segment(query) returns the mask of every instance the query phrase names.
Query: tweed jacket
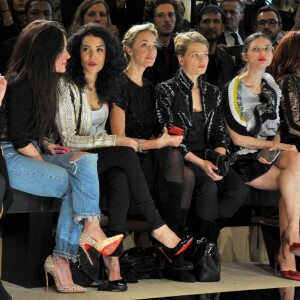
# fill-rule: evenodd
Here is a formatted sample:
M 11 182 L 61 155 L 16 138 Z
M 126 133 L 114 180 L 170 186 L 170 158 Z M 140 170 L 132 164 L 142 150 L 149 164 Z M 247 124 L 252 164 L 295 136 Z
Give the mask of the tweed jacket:
M 171 79 L 156 86 L 156 108 L 159 122 L 168 128 L 172 127 L 174 125 L 183 129 L 185 136 L 188 136 L 192 129 L 192 115 L 193 111 L 192 94 L 193 83 L 185 74 L 181 69 L 178 74 Z M 205 122 L 205 133 L 206 145 L 208 145 L 210 149 L 214 149 L 218 147 L 222 147 L 226 148 L 225 127 L 220 108 L 221 106 L 221 98 L 219 88 L 206 82 L 200 79 L 198 79 Z M 189 151 L 183 141 L 179 148 L 184 156 L 189 152 Z
M 75 150 L 80 150 L 112 146 L 116 146 L 116 135 L 111 135 L 107 134 L 105 128 L 100 128 L 98 127 L 95 135 L 90 135 L 90 131 L 92 127 L 92 114 L 87 97 L 84 91 L 82 91 L 73 83 L 64 78 L 60 78 L 57 88 L 58 102 L 58 107 L 57 111 L 56 122 L 62 144 Z M 108 118 L 109 112 L 108 105 L 105 105 L 106 113 L 106 119 Z

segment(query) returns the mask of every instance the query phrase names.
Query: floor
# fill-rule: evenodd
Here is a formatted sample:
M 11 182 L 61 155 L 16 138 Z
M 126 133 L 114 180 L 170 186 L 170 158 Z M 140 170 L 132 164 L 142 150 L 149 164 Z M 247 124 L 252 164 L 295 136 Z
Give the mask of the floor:
M 232 291 L 272 288 L 300 286 L 300 282 L 283 279 L 278 276 L 274 277 L 272 270 L 267 264 L 267 257 L 261 234 L 257 226 L 250 227 L 230 227 L 222 230 L 219 240 L 219 248 L 222 260 L 222 264 L 221 281 L 216 283 L 184 283 L 167 280 L 145 280 L 141 281 L 137 284 L 130 284 L 128 291 L 123 293 L 99 292 L 95 289 L 89 288 L 87 293 L 81 294 L 72 294 L 72 300 L 83 299 L 142 299 L 157 298 L 161 297 L 187 295 Z M 4 285 L 12 296 L 14 300 L 32 300 L 36 299 L 40 300 L 65 299 L 66 295 L 57 293 L 52 286 L 47 294 L 45 288 L 27 289 L 4 281 Z M 133 246 L 132 241 L 129 239 L 127 242 L 129 248 Z M 0 258 L 1 254 L 1 236 L 0 238 Z
M 254 263 L 224 263 L 222 266 L 221 281 L 214 283 L 184 283 L 167 280 L 143 280 L 136 284 L 130 284 L 127 292 L 120 293 L 104 292 L 99 292 L 95 289 L 89 288 L 87 293 L 81 294 L 72 294 L 72 300 L 101 299 L 101 300 L 112 299 L 145 299 L 181 295 L 188 295 L 219 292 L 258 289 L 286 287 L 300 286 L 300 282 L 284 279 L 278 276 L 275 277 L 270 267 Z M 45 288 L 26 289 L 6 282 L 3 283 L 12 296 L 14 300 L 54 300 L 66 299 L 66 295 L 57 293 L 52 286 L 47 294 Z

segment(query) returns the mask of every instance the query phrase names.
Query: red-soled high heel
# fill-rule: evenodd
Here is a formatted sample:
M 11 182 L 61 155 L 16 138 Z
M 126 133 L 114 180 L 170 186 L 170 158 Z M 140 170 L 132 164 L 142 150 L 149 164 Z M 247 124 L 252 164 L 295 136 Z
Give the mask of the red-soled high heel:
M 282 271 L 280 268 L 279 260 L 278 255 L 279 257 L 279 251 L 277 251 L 274 256 L 275 263 L 274 270 L 274 276 L 276 276 L 277 270 L 277 268 L 280 272 L 282 278 L 293 280 L 300 281 L 300 272 L 296 271 L 289 270 L 287 271 Z
M 293 242 L 295 243 L 290 244 L 290 241 L 287 239 L 285 230 L 284 230 L 281 236 L 281 242 L 283 253 L 284 258 L 285 258 L 285 254 L 284 247 L 285 245 L 289 245 L 290 251 L 293 254 L 297 256 L 300 256 L 300 243 Z

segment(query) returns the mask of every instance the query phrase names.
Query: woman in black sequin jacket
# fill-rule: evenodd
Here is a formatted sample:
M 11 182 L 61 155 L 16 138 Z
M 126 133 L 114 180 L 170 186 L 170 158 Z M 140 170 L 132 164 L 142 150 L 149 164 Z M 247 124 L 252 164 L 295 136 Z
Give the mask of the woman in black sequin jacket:
M 206 149 L 214 150 L 222 155 L 226 155 L 226 132 L 221 110 L 221 101 L 219 88 L 201 80 L 201 76 L 205 73 L 208 62 L 208 42 L 202 35 L 196 32 L 180 33 L 175 39 L 175 47 L 181 67 L 180 72 L 173 78 L 156 86 L 157 99 L 156 104 L 159 122 L 164 124 L 168 129 L 175 125 L 184 129 L 185 140 L 178 148 L 182 155 L 185 163 L 193 170 L 195 178 L 194 196 L 192 200 L 193 217 L 190 221 L 193 234 L 198 238 L 206 237 L 208 241 L 216 243 L 219 231 L 246 200 L 248 190 L 237 173 L 231 168 L 226 176 L 217 175 L 218 168 L 205 158 Z

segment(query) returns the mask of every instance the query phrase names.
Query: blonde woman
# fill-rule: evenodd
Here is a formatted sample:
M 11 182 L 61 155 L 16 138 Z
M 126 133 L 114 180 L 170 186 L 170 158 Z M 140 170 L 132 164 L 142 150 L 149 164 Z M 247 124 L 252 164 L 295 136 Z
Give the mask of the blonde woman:
M 179 163 L 171 148 L 179 146 L 183 139 L 183 135 L 170 135 L 165 127 L 158 124 L 155 108 L 155 102 L 154 85 L 145 78 L 143 76 L 145 69 L 152 66 L 156 59 L 158 43 L 157 38 L 157 32 L 153 23 L 147 23 L 140 25 L 136 25 L 132 27 L 125 33 L 123 41 L 123 47 L 128 63 L 126 68 L 119 77 L 113 101 L 114 103 L 111 113 L 110 122 L 112 133 L 120 136 L 134 138 L 138 143 L 138 153 L 139 160 L 147 180 L 148 185 L 153 194 L 157 189 L 157 202 L 160 214 L 168 226 L 178 234 L 180 234 L 181 216 L 181 206 L 182 194 L 187 194 L 188 202 L 185 206 L 189 207 L 189 201 L 193 189 L 193 174 L 190 175 L 192 178 L 189 188 L 184 181 L 184 174 L 183 170 L 184 166 L 179 158 Z M 192 267 L 190 263 L 184 261 L 182 257 L 178 257 L 171 256 L 172 264 L 168 267 L 172 268 L 191 269 Z M 157 168 L 160 170 L 156 173 Z
M 192 201 L 193 213 L 193 218 L 190 222 L 193 235 L 199 238 L 206 237 L 208 241 L 216 243 L 219 231 L 246 200 L 247 194 L 247 188 L 234 170 L 230 168 L 229 172 L 225 177 L 217 174 L 218 168 L 204 156 L 207 149 L 213 150 L 222 155 L 226 155 L 225 127 L 221 111 L 221 100 L 219 88 L 202 80 L 201 76 L 205 73 L 208 63 L 208 41 L 200 34 L 194 31 L 184 33 L 178 34 L 175 38 L 175 48 L 181 68 L 177 75 L 167 81 L 157 85 L 156 90 L 156 103 L 159 122 L 170 128 L 174 125 L 183 129 L 185 138 L 178 148 L 186 165 L 193 170 L 195 177 L 194 197 Z

